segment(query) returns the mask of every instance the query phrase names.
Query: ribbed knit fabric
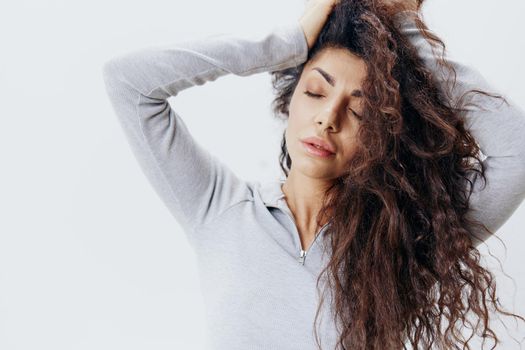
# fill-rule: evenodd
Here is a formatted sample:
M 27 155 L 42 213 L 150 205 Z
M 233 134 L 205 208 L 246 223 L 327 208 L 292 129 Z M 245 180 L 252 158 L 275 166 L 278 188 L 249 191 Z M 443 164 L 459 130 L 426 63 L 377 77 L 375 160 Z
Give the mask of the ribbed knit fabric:
M 189 87 L 203 84 L 228 74 L 243 76 L 280 70 L 301 64 L 306 60 L 309 49 L 299 21 L 286 25 L 282 25 L 259 37 L 218 35 L 156 47 L 152 46 L 117 56 L 106 62 L 103 69 L 106 91 L 133 152 L 154 189 L 182 228 L 197 256 L 203 295 L 207 312 L 210 349 L 231 350 L 293 349 L 300 350 L 316 349 L 313 333 L 313 322 L 319 298 L 315 283 L 320 270 L 328 260 L 323 239 L 326 225 L 304 255 L 296 225 L 281 191 L 282 178 L 270 182 L 246 181 L 238 177 L 222 162 L 201 146 L 190 134 L 181 116 L 170 105 L 166 99 Z M 488 184 L 483 190 L 479 180 L 471 198 L 471 215 L 495 232 L 509 217 L 525 198 L 525 113 L 509 100 L 510 104 L 493 103 L 491 99 L 479 97 L 475 102 L 482 103 L 486 110 L 472 108 L 467 115 L 467 124 L 486 157 Z M 430 46 L 418 31 L 408 10 L 395 16 L 403 31 L 441 82 L 446 78 L 438 69 Z M 475 87 L 495 92 L 485 79 L 474 69 L 448 58 L 457 71 L 457 85 L 451 94 L 455 98 Z M 337 333 L 326 299 L 319 336 L 324 349 L 334 349 Z

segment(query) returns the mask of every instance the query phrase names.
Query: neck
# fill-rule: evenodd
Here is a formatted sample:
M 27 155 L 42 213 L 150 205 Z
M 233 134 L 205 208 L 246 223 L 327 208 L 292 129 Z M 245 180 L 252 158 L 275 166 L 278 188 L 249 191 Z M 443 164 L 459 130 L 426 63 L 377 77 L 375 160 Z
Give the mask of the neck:
M 331 183 L 325 179 L 319 179 L 306 176 L 302 174 L 297 174 L 291 171 L 281 188 L 285 196 L 285 199 L 299 227 L 315 229 L 319 228 L 316 222 L 317 216 L 321 208 L 324 193 Z M 324 220 L 320 225 L 325 225 Z

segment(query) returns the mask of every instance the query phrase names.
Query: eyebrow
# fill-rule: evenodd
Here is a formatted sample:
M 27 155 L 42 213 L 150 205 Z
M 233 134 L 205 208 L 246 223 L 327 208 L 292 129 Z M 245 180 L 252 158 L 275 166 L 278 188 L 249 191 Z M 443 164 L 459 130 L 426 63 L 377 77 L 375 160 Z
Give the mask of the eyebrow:
M 336 82 L 336 81 L 335 77 L 334 77 L 319 67 L 315 67 L 311 69 L 314 70 L 320 73 L 323 77 L 331 86 L 335 86 Z M 362 95 L 363 95 L 361 90 L 360 90 L 357 89 L 352 91 L 351 96 L 358 97 L 362 97 Z

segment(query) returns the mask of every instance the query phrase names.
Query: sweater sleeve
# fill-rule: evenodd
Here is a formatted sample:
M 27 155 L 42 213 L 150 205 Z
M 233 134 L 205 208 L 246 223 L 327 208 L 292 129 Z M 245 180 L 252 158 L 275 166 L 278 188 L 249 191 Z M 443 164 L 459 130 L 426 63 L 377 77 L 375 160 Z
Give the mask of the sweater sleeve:
M 470 210 L 467 214 L 467 218 L 476 220 L 485 225 L 492 233 L 477 229 L 474 234 L 481 239 L 473 238 L 473 243 L 477 246 L 487 239 L 500 228 L 521 204 L 525 196 L 525 112 L 509 98 L 505 96 L 507 102 L 487 96 L 477 94 L 469 102 L 477 104 L 479 108 L 464 107 L 466 127 L 476 140 L 485 158 L 483 162 L 486 167 L 486 175 L 487 181 L 485 186 L 481 178 L 474 182 L 473 190 L 470 200 Z M 472 89 L 480 89 L 487 92 L 501 95 L 477 70 L 449 57 L 443 58 L 456 69 L 456 84 L 452 87 L 445 82 L 451 77 L 439 68 L 431 47 L 416 26 L 412 11 L 405 11 L 397 14 L 395 18 L 402 32 L 409 40 L 417 50 L 424 63 L 434 74 L 442 89 L 446 89 L 447 94 L 452 100 L 452 106 L 458 101 L 461 95 Z
M 118 55 L 105 62 L 102 69 L 106 92 L 134 155 L 151 185 L 177 221 L 186 232 L 193 232 L 198 227 L 209 222 L 233 205 L 248 198 L 250 193 L 246 183 L 193 138 L 180 115 L 170 105 L 168 98 L 187 88 L 214 80 L 227 74 L 246 76 L 261 72 L 280 70 L 298 65 L 307 59 L 307 45 L 301 26 L 297 21 L 290 24 L 276 26 L 267 32 L 256 36 L 221 34 L 159 46 L 152 46 Z

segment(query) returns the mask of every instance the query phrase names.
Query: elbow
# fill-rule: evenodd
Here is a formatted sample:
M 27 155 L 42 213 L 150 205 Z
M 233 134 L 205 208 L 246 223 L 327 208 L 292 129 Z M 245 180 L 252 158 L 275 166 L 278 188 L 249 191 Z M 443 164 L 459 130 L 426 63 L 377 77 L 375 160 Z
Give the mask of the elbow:
M 129 73 L 133 71 L 133 61 L 129 59 L 128 55 L 124 54 L 120 54 L 115 56 L 114 56 L 104 62 L 102 66 L 102 73 L 104 80 L 112 80 L 121 81 L 125 80 L 125 77 L 130 75 Z
M 119 57 L 115 57 L 105 62 L 102 66 L 102 76 L 106 89 L 106 91 L 110 94 L 115 91 L 122 90 L 124 86 L 128 79 L 126 77 L 124 73 L 123 62 Z
M 106 84 L 110 83 L 112 81 L 117 80 L 118 74 L 118 64 L 115 58 L 114 58 L 105 62 L 102 66 L 102 76 Z

